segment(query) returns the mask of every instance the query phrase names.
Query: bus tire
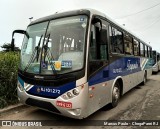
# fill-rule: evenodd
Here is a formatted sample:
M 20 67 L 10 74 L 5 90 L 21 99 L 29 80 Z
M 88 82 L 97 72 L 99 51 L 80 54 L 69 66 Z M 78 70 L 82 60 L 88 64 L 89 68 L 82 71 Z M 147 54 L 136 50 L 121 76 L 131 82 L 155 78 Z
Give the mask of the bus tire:
M 113 108 L 117 106 L 120 98 L 120 86 L 118 82 L 117 81 L 114 85 L 112 92 L 112 97 L 111 108 Z
M 145 72 L 142 83 L 142 85 L 145 85 L 147 81 L 147 72 Z

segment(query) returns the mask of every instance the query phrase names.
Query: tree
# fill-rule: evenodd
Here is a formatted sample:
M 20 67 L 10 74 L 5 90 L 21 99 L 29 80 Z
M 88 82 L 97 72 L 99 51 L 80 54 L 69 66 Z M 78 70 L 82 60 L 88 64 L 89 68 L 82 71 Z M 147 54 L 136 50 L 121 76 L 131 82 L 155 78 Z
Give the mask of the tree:
M 20 51 L 20 49 L 13 44 L 9 43 L 5 43 L 0 47 L 5 50 L 2 50 L 6 52 L 13 51 Z

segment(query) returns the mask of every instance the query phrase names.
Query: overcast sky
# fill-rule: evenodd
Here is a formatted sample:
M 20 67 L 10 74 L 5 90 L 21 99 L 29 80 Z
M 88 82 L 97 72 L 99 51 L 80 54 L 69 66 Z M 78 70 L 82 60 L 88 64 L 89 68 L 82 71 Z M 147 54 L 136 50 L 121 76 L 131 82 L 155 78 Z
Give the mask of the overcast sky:
M 92 8 L 100 11 L 104 13 L 120 24 L 122 25 L 125 24 L 125 27 L 134 33 L 143 40 L 148 43 L 152 46 L 154 50 L 156 50 L 160 52 L 160 0 L 42 0 L 0 0 L 0 46 L 1 46 L 5 43 L 10 43 L 11 41 L 11 35 L 13 30 L 18 29 L 26 29 L 28 24 L 30 23 L 29 17 L 33 17 L 33 20 L 49 15 L 53 14 L 58 11 L 62 11 L 69 10 L 84 8 Z M 21 35 L 18 35 L 14 38 L 18 39 L 16 41 L 16 46 L 20 47 L 21 45 L 21 38 L 18 37 Z

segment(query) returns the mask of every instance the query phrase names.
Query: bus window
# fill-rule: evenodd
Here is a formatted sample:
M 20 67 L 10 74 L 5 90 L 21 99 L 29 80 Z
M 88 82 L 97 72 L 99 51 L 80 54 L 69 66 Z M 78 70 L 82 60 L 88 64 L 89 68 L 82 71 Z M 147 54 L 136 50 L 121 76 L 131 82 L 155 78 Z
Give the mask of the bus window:
M 124 36 L 124 46 L 125 54 L 133 55 L 131 54 L 133 54 L 133 50 L 132 37 L 126 34 Z
M 149 56 L 148 55 L 148 50 L 146 44 L 145 46 L 145 57 Z
M 148 46 L 148 55 L 149 59 L 151 55 L 150 52 L 150 48 Z
M 140 43 L 140 55 L 144 57 L 144 44 L 142 43 Z
M 109 37 L 110 35 L 111 47 L 111 51 L 115 53 L 124 53 L 123 50 L 123 36 L 122 32 L 113 27 L 110 27 L 110 33 Z
M 147 57 L 151 57 L 149 55 L 149 47 L 147 47 Z
M 108 51 L 107 42 L 107 31 L 108 25 L 105 23 L 106 22 L 101 20 L 100 22 L 95 22 L 97 23 L 92 24 L 91 33 L 91 40 L 89 50 L 89 73 L 90 75 L 96 71 L 96 70 L 100 68 L 104 65 L 105 61 L 107 61 L 108 57 L 108 56 L 107 52 L 108 53 L 107 49 Z
M 150 58 L 152 58 L 152 48 L 150 46 Z
M 135 39 L 133 40 L 134 46 L 134 54 L 135 56 L 139 56 L 139 42 Z

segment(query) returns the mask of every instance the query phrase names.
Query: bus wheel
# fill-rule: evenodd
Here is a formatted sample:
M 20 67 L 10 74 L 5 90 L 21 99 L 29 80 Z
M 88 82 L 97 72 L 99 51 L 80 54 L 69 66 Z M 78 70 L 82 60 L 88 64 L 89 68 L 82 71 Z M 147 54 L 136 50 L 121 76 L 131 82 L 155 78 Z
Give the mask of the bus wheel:
M 118 82 L 116 82 L 113 88 L 112 94 L 112 98 L 111 107 L 113 108 L 117 106 L 120 98 L 120 86 Z
M 143 80 L 142 85 L 146 85 L 145 84 L 147 81 L 147 73 L 145 72 Z

